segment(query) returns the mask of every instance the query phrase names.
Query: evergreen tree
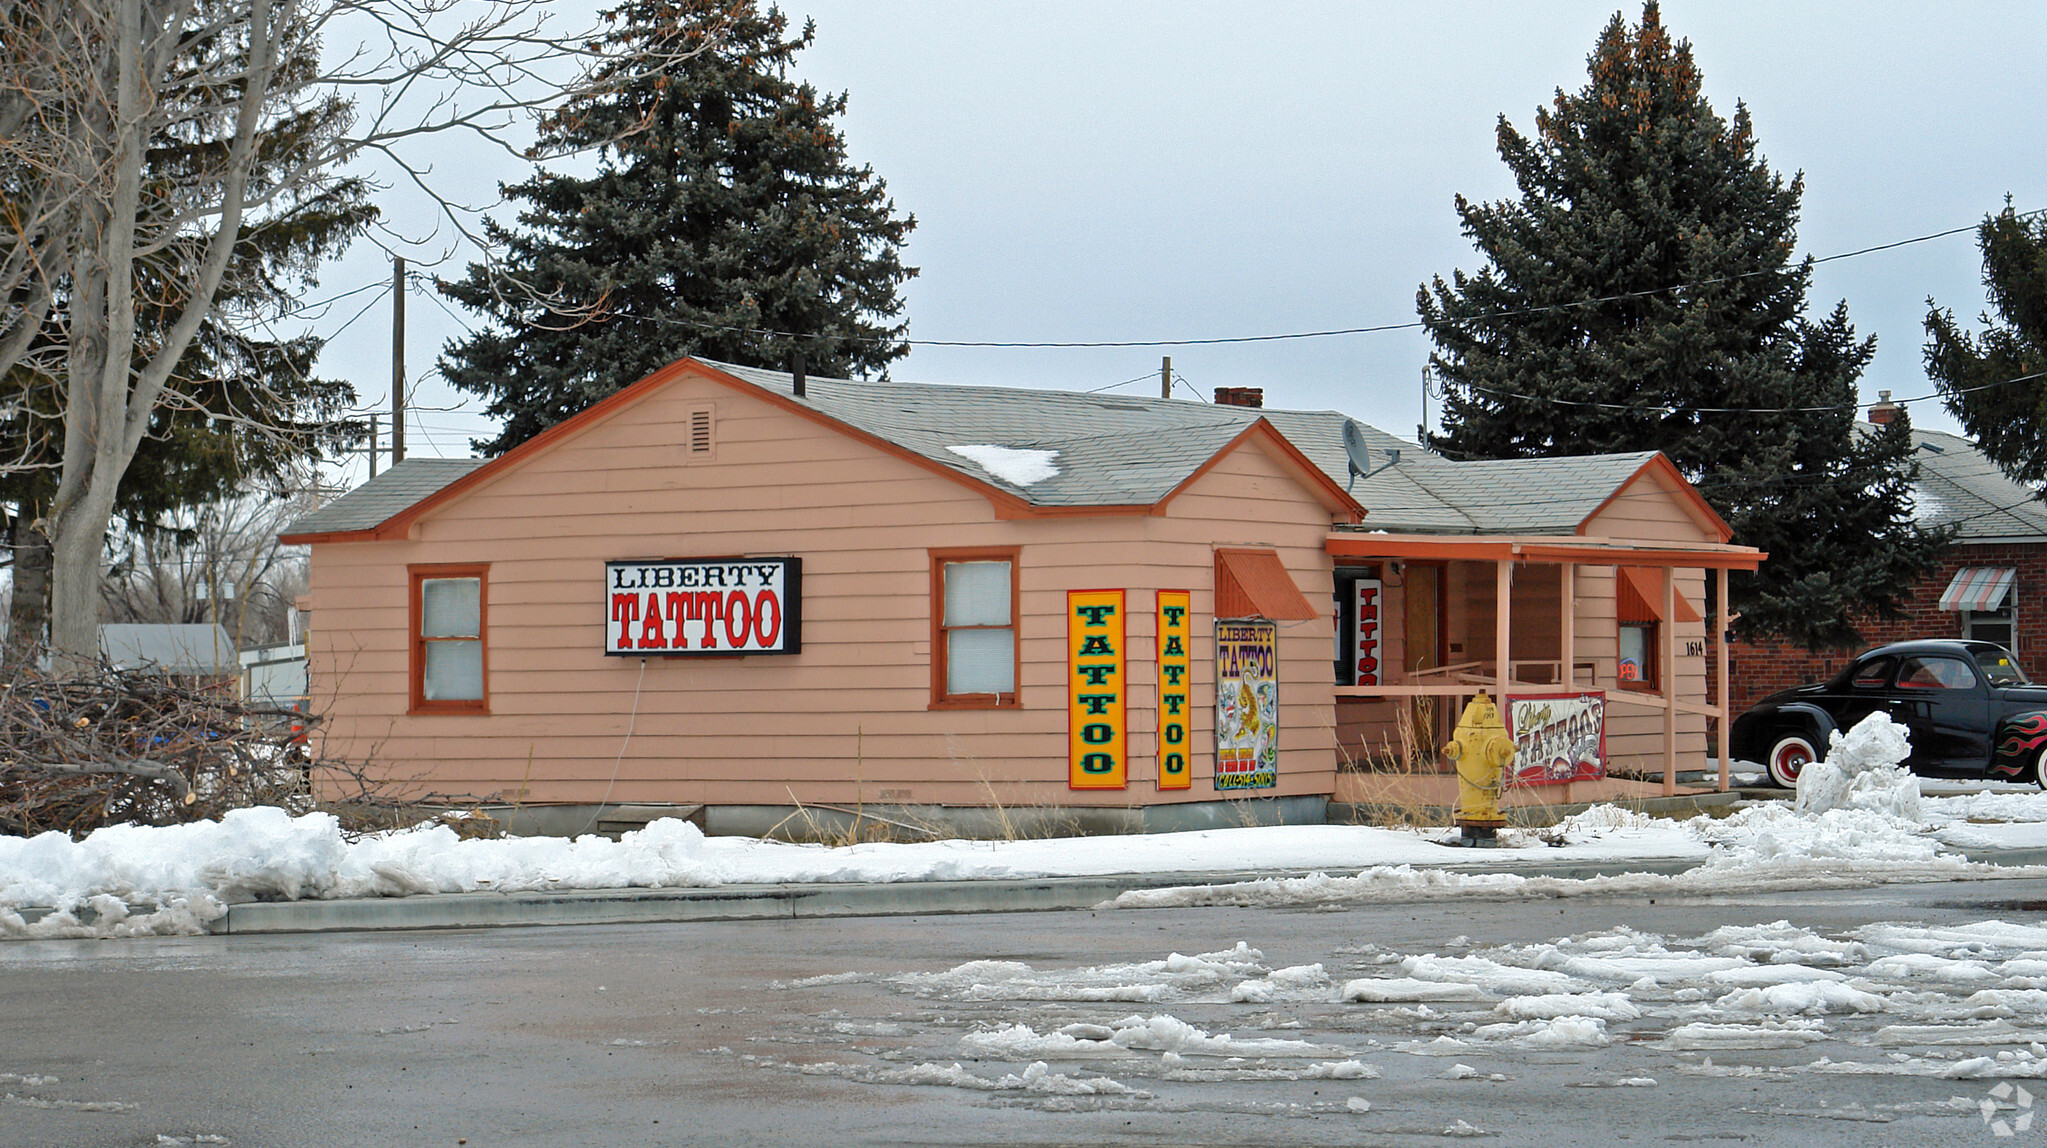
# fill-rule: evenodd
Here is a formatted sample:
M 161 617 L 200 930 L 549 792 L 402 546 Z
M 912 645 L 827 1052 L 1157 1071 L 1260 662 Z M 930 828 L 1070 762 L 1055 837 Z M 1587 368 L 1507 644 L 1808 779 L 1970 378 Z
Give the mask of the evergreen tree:
M 629 0 L 608 13 L 607 48 L 696 52 L 658 80 L 606 64 L 593 71 L 588 88 L 542 120 L 539 151 L 595 149 L 597 171 L 586 178 L 543 170 L 503 194 L 523 204 L 517 231 L 486 222 L 491 245 L 505 252 L 497 264 L 472 266 L 464 280 L 442 284 L 443 293 L 492 318 L 492 326 L 445 349 L 440 370 L 455 387 L 490 399 L 486 412 L 505 421 L 499 437 L 473 445 L 497 455 L 679 357 L 691 355 L 780 369 L 800 350 L 811 373 L 846 376 L 879 372 L 907 352 L 899 286 L 916 273 L 897 258 L 915 217 L 898 217 L 881 178 L 849 161 L 839 126 L 847 96 L 824 95 L 788 75 L 797 53 L 812 43 L 813 25 L 791 37 L 783 13 L 748 0 Z
M 1520 198 L 1493 203 L 1455 202 L 1465 232 L 1489 262 L 1480 272 L 1435 279 L 1418 293 L 1419 315 L 1438 347 L 1429 362 L 1444 392 L 1443 429 L 1429 444 L 1454 457 L 1501 458 L 1660 450 L 1733 527 L 1735 540 L 1771 553 L 1757 575 L 1737 574 L 1730 589 L 1742 636 L 1785 635 L 1815 647 L 1856 643 L 1852 613 L 1895 614 L 1902 589 L 1928 569 L 1944 539 L 1910 523 L 1911 442 L 1904 423 L 1858 439 L 1856 380 L 1874 352 L 1874 339 L 1857 340 L 1843 304 L 1818 323 L 1803 317 L 1812 261 L 1791 261 L 1802 176 L 1785 182 L 1759 157 L 1745 106 L 1723 121 L 1706 101 L 1688 43 L 1669 39 L 1652 0 L 1635 28 L 1616 14 L 1590 56 L 1590 83 L 1537 112 L 1534 140 L 1499 119 L 1497 149 L 1517 180 Z
M 1978 234 L 1989 301 L 2003 325 L 1987 314 L 1980 317 L 1987 329 L 1978 337 L 1960 330 L 1951 312 L 1929 305 L 1925 359 L 1928 372 L 1942 393 L 1946 405 L 1983 452 L 2019 480 L 2037 483 L 2047 479 L 2047 439 L 2040 431 L 2047 422 L 2047 312 L 2047 218 L 2018 216 L 2007 203 L 2005 211 L 1982 222 Z

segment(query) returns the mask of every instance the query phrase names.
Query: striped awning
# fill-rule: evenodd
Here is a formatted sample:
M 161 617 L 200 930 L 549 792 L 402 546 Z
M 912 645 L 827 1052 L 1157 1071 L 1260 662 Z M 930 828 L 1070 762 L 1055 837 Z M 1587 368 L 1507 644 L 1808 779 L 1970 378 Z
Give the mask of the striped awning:
M 1940 599 L 1939 608 L 1944 611 L 1994 611 L 1999 609 L 2010 592 L 2015 578 L 2016 568 L 1966 567 L 1958 571 Z

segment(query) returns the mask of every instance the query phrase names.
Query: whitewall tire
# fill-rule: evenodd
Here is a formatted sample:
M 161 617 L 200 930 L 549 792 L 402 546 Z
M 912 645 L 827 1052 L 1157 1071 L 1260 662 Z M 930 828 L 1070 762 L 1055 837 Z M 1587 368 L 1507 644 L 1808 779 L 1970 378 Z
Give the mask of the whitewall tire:
M 1802 734 L 1790 734 L 1781 737 L 1773 744 L 1767 756 L 1767 769 L 1771 783 L 1784 788 L 1795 788 L 1799 774 L 1818 757 L 1812 739 Z

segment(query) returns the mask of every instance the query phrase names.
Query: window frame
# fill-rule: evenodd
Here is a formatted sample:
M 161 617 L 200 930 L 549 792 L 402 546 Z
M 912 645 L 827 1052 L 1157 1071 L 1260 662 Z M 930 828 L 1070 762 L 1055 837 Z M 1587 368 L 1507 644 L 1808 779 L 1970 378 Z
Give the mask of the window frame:
M 489 621 L 489 564 L 453 563 L 408 565 L 409 585 L 409 715 L 486 715 L 490 714 Z M 473 639 L 428 639 L 423 634 L 423 585 L 426 580 L 474 578 L 478 581 L 478 635 Z M 426 646 L 429 641 L 472 640 L 479 642 L 481 697 L 474 699 L 426 699 L 424 692 Z
M 1958 612 L 1960 636 L 1963 640 L 1986 641 L 2003 646 L 2016 657 L 2019 634 L 2016 604 L 2016 585 L 1997 610 L 1985 611 L 1963 610 Z M 2008 633 L 2009 641 L 2002 641 L 1979 634 L 1976 627 L 1980 624 L 1989 629 L 2002 629 Z
M 1021 708 L 1020 546 L 933 549 L 929 551 L 931 637 L 930 642 L 931 692 L 928 710 Z M 1005 693 L 950 694 L 947 689 L 947 634 L 954 629 L 1002 629 L 994 626 L 948 627 L 944 624 L 945 596 L 945 568 L 948 564 L 996 560 L 1010 564 L 1010 619 L 1008 628 L 1012 635 L 1012 691 Z

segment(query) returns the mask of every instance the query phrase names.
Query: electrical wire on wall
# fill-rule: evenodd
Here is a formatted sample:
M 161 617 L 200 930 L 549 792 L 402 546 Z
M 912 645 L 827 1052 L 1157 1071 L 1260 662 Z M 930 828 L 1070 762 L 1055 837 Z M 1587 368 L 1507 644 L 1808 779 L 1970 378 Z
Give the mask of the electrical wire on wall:
M 625 737 L 614 763 L 614 767 L 607 788 L 582 832 L 587 834 L 597 825 L 613 791 L 622 765 L 623 756 L 630 744 L 636 727 L 637 712 L 648 659 L 642 655 Z

